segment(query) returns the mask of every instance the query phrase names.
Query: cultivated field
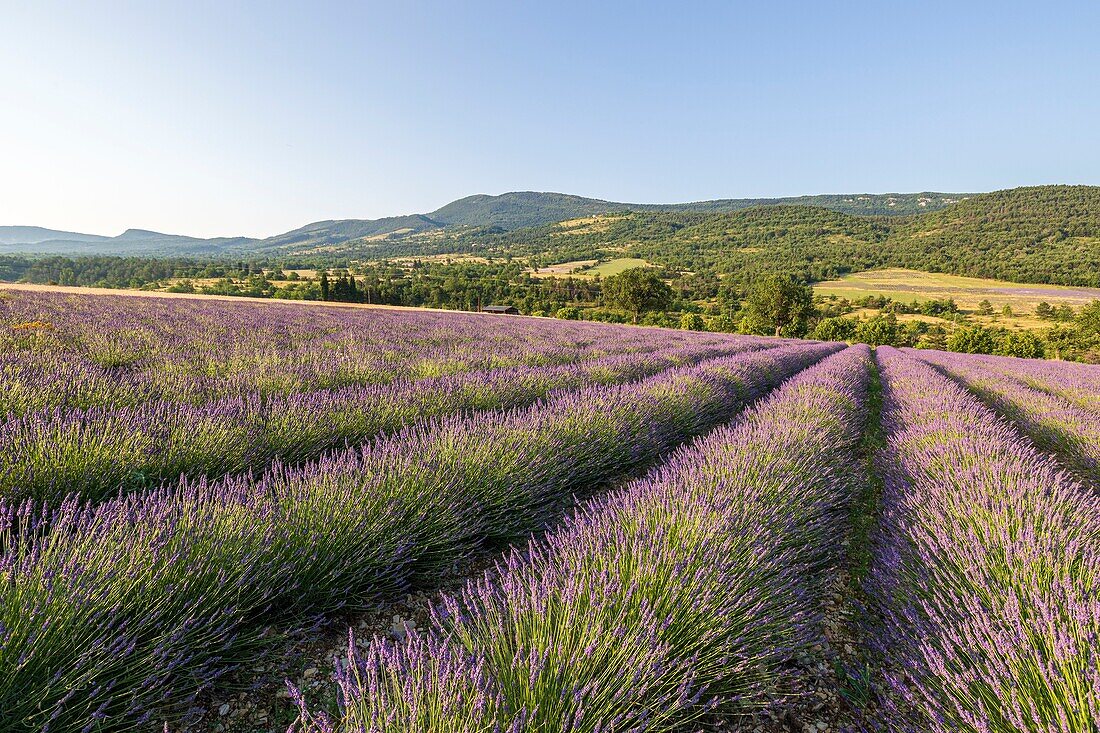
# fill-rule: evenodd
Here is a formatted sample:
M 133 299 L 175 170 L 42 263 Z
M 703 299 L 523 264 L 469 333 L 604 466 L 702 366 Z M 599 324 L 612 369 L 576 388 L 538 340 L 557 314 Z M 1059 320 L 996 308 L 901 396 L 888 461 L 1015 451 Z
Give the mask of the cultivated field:
M 168 298 L 136 298 L 20 290 L 0 299 L 0 731 L 302 731 L 307 733 L 529 731 L 1095 731 L 1100 709 L 1100 367 L 935 352 L 463 313 Z
M 627 269 L 652 266 L 647 260 L 635 258 L 616 258 L 602 262 L 595 260 L 578 260 L 547 266 L 534 270 L 532 274 L 542 277 L 552 276 L 561 277 L 567 276 L 585 278 L 598 276 L 606 277 L 618 274 Z
M 1039 284 L 1024 284 L 998 280 L 964 277 L 947 274 L 893 268 L 855 273 L 837 280 L 817 283 L 813 286 L 817 294 L 832 295 L 853 300 L 871 295 L 889 297 L 900 302 L 913 303 L 950 298 L 954 299 L 962 310 L 974 311 L 982 300 L 988 300 L 998 314 L 1006 304 L 1019 314 L 1031 314 L 1038 303 L 1044 301 L 1056 306 L 1066 304 L 1078 308 L 1100 297 L 1100 289 Z

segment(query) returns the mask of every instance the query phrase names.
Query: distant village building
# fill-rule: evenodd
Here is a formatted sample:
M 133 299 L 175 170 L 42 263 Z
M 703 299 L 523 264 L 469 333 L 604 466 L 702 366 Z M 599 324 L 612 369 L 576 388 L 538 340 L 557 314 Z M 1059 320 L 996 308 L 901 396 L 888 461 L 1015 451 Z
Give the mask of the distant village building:
M 519 311 L 516 307 L 508 305 L 489 305 L 481 307 L 481 311 L 485 313 L 514 315 L 518 315 Z

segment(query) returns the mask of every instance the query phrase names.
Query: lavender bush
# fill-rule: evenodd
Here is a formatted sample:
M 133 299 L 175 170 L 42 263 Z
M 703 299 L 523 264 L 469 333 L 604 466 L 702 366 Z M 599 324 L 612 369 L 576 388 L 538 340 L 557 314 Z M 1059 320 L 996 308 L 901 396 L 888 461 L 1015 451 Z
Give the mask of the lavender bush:
M 47 516 L 13 504 L 0 505 L 0 713 L 6 726 L 18 730 L 116 729 L 149 724 L 161 709 L 183 710 L 197 693 L 266 650 L 279 647 L 279 635 L 320 615 L 363 606 L 432 578 L 477 546 L 510 541 L 538 527 L 564 498 L 635 469 L 709 426 L 786 377 L 839 348 L 836 344 L 808 344 L 740 354 L 673 370 L 631 385 L 592 387 L 553 396 L 529 408 L 449 417 L 405 429 L 362 449 L 349 449 L 296 468 L 275 467 L 260 476 L 195 482 L 110 501 L 92 508 L 71 500 Z
M 885 482 L 884 517 L 875 542 L 875 555 L 868 590 L 880 620 L 870 628 L 875 654 L 883 663 L 882 726 L 889 731 L 1039 731 L 1095 732 L 1100 706 L 1100 497 L 1068 476 L 1052 458 L 1039 452 L 1026 438 L 975 397 L 924 363 L 887 347 L 879 347 L 876 357 L 884 379 L 884 418 L 890 444 L 882 462 Z
M 336 719 L 309 711 L 299 695 L 301 730 L 318 733 L 344 731 L 449 733 L 463 731 L 684 731 L 719 699 L 745 712 L 770 703 L 786 663 L 822 639 L 817 617 L 823 580 L 837 566 L 854 473 L 852 449 L 859 436 L 869 372 L 869 349 L 859 345 L 799 374 L 736 422 L 677 452 L 665 465 L 613 495 L 590 503 L 544 540 L 512 552 L 498 567 L 434 607 L 430 632 L 395 644 L 375 638 L 362 653 L 351 638 L 347 665 L 337 673 L 343 706 Z
M 1023 381 L 1000 370 L 989 368 L 987 360 L 971 355 L 929 351 L 912 351 L 916 355 L 962 382 L 997 410 L 1017 423 L 1024 432 L 1042 448 L 1056 454 L 1085 481 L 1100 488 L 1100 418 L 1095 412 L 1077 405 L 1059 395 L 1030 386 Z
M 327 308 L 299 304 L 230 302 L 22 292 L 0 299 L 0 417 L 58 410 L 137 406 L 153 400 L 199 405 L 218 398 L 282 395 L 385 383 L 502 367 L 567 364 L 619 354 L 719 345 L 731 338 L 725 335 L 635 329 L 589 323 L 451 313 L 444 315 L 414 310 Z
M 265 397 L 258 394 L 219 399 L 197 406 L 161 399 L 130 407 L 107 407 L 39 413 L 0 421 L 0 497 L 16 500 L 31 498 L 54 504 L 74 493 L 92 501 L 135 489 L 154 487 L 166 480 L 219 476 L 262 470 L 275 461 L 292 464 L 396 430 L 415 421 L 474 410 L 497 409 L 525 405 L 553 391 L 639 379 L 673 367 L 765 346 L 760 339 L 745 339 L 718 346 L 685 347 L 649 353 L 609 356 L 573 364 L 537 367 L 511 367 L 425 379 Z

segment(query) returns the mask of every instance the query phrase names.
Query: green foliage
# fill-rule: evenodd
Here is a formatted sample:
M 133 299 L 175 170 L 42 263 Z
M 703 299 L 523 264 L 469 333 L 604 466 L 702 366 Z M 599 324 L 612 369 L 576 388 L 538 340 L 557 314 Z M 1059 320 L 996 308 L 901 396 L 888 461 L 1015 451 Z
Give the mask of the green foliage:
M 737 323 L 732 317 L 723 314 L 710 318 L 707 322 L 707 330 L 713 332 L 732 333 L 737 331 Z
M 853 334 L 854 341 L 872 346 L 887 345 L 895 345 L 898 341 L 899 332 L 897 318 L 892 313 L 878 316 L 859 322 Z
M 666 308 L 671 301 L 672 293 L 670 288 L 652 268 L 631 268 L 603 280 L 603 297 L 608 304 L 631 313 L 636 324 L 641 312 Z
M 993 315 L 994 310 L 991 303 L 988 299 L 984 299 L 979 302 L 976 313 L 979 315 L 988 316 Z
M 196 291 L 193 281 L 185 279 L 165 289 L 167 292 L 176 293 L 195 293 Z
M 992 330 L 979 326 L 970 326 L 956 329 L 947 339 L 946 344 L 947 349 L 954 352 L 989 354 L 993 353 L 997 345 L 997 340 Z
M 818 322 L 811 333 L 811 338 L 823 341 L 851 341 L 859 324 L 855 318 L 833 317 L 827 317 Z
M 572 306 L 567 306 L 557 310 L 555 317 L 559 319 L 570 320 L 580 320 L 581 316 L 581 312 L 579 308 Z
M 684 330 L 702 331 L 706 330 L 706 322 L 700 314 L 696 313 L 685 313 L 681 316 L 680 323 L 680 328 Z
M 1081 332 L 1087 335 L 1100 335 L 1100 300 L 1094 300 L 1087 305 L 1083 307 L 1076 317 L 1076 325 Z
M 999 355 L 1026 358 L 1044 358 L 1046 349 L 1044 342 L 1036 335 L 1029 331 L 1021 331 L 1017 332 L 1006 332 L 998 339 L 993 352 Z
M 790 275 L 767 275 L 757 279 L 751 286 L 745 306 L 744 326 L 748 332 L 779 336 L 798 337 L 806 334 L 809 322 L 814 313 L 812 288 L 800 282 Z

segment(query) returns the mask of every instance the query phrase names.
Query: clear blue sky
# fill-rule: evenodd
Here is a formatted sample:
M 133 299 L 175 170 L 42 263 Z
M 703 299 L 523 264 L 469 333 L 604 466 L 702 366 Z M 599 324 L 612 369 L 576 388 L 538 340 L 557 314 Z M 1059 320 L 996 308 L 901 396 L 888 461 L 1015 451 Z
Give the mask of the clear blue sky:
M 231 2 L 0 2 L 0 224 L 28 224 L 113 234 L 129 226 L 200 235 L 271 234 L 325 218 L 366 218 L 430 210 L 462 195 L 533 188 L 641 203 L 834 192 L 973 191 L 1055 182 L 1100 184 L 1100 4 L 1093 2 L 832 2 L 594 3 L 546 2 L 239 3 Z

